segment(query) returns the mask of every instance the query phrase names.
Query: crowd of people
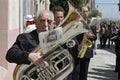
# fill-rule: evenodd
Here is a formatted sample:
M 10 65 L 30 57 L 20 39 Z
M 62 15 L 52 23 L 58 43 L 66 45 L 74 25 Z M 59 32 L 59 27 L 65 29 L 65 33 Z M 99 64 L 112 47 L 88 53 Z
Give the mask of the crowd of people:
M 115 21 L 110 21 L 110 23 L 109 24 L 104 22 L 101 22 L 100 25 L 99 33 L 98 34 L 100 35 L 98 35 L 100 43 L 100 47 L 101 49 L 110 48 L 113 44 L 115 46 L 114 49 L 115 49 L 116 59 L 115 68 L 114 72 L 118 72 L 118 80 L 120 80 L 120 67 L 119 69 L 120 65 L 120 47 L 119 49 L 120 45 L 120 36 L 119 38 L 120 34 L 120 25 L 114 22 Z
M 43 10 L 39 12 L 39 15 L 35 17 L 34 22 L 32 25 L 34 24 L 34 28 L 32 30 L 26 31 L 26 33 L 19 34 L 15 42 L 8 51 L 6 55 L 6 60 L 11 63 L 22 64 L 30 64 L 31 62 L 37 66 L 43 68 L 45 65 L 46 61 L 43 59 L 42 58 L 42 52 L 34 53 L 35 52 L 31 52 L 39 45 L 40 41 L 39 43 L 38 33 L 46 31 L 46 28 L 51 29 L 57 28 L 57 24 L 58 26 L 64 19 L 64 9 L 60 6 L 54 6 L 51 11 Z M 87 49 L 84 57 L 82 58 L 78 58 L 78 53 L 83 45 L 79 44 L 81 43 L 83 38 L 85 34 L 81 34 L 73 38 L 73 39 L 76 43 L 76 44 L 73 48 L 69 48 L 65 45 L 61 46 L 65 48 L 70 52 L 73 57 L 75 61 L 74 65 L 75 65 L 74 69 L 73 69 L 72 73 L 69 74 L 67 78 L 64 79 L 67 80 L 87 80 L 88 71 L 89 67 L 90 60 L 93 56 L 94 46 L 95 48 L 94 42 L 96 41 L 97 37 L 97 33 L 100 35 L 98 36 L 100 40 L 100 46 L 101 48 L 110 47 L 110 45 L 114 44 L 115 42 L 116 46 L 119 46 L 120 42 L 119 37 L 115 38 L 115 40 L 111 39 L 112 38 L 116 35 L 118 36 L 119 32 L 119 27 L 114 23 L 113 22 L 110 24 L 109 25 L 103 22 L 101 22 L 100 27 L 98 32 L 95 26 L 92 26 L 90 31 L 87 34 L 86 38 L 92 42 L 92 46 L 88 48 Z M 88 19 L 87 20 L 89 11 L 87 6 L 85 5 L 83 5 L 80 9 L 80 13 L 83 18 L 85 23 L 88 24 L 89 24 Z M 120 53 L 119 52 L 117 48 L 119 47 L 116 47 L 116 53 Z M 30 24 L 26 24 L 27 28 Z M 108 39 L 108 44 L 106 44 L 106 43 Z M 120 59 L 117 61 L 120 63 L 119 61 Z
M 118 33 L 118 32 L 120 28 L 120 26 L 113 21 L 112 21 L 108 24 L 104 22 L 101 22 L 100 27 L 99 35 L 100 43 L 100 48 L 103 48 L 101 49 L 108 47 L 109 49 L 110 45 L 116 44 L 114 43 L 114 39 Z

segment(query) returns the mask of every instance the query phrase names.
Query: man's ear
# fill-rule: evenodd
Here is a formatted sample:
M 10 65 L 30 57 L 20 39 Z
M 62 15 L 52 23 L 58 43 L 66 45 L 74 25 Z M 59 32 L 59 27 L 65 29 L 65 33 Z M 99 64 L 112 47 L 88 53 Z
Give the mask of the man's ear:
M 39 25 L 39 19 L 37 18 L 36 17 L 35 22 L 36 26 Z

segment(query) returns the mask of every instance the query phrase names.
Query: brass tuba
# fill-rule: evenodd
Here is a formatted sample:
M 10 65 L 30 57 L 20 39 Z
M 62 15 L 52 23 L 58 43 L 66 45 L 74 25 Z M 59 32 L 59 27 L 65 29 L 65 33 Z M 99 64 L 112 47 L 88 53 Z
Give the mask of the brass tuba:
M 74 41 L 69 40 L 71 39 L 78 35 L 82 33 L 84 33 L 88 32 L 88 30 L 84 28 L 83 27 L 82 21 L 81 23 L 78 18 L 82 17 L 80 15 L 72 5 L 68 2 L 69 7 L 69 11 L 67 16 L 59 26 L 61 26 L 63 29 L 63 35 L 64 39 L 61 43 L 51 46 L 48 51 L 47 49 L 43 56 L 43 59 L 47 61 L 49 65 L 44 68 L 39 68 L 35 66 L 35 65 L 31 63 L 30 65 L 23 64 L 21 65 L 17 65 L 14 70 L 13 76 L 13 80 L 62 80 L 68 76 L 72 71 L 74 67 L 74 61 L 71 55 L 67 49 L 64 49 L 60 46 L 66 43 L 67 41 L 71 41 L 67 43 L 70 43 L 70 45 L 72 41 L 74 44 Z M 41 47 L 38 45 L 33 52 L 37 52 L 41 50 Z

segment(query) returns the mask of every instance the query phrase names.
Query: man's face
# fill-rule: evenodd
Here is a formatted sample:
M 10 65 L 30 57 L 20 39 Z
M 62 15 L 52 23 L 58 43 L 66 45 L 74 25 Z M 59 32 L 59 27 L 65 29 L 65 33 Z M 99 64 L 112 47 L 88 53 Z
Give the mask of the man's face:
M 54 15 L 55 19 L 55 24 L 57 25 L 61 24 L 59 23 L 62 22 L 64 18 L 64 13 L 61 11 L 56 11 Z
M 51 29 L 53 26 L 54 16 L 50 13 L 42 13 L 39 17 L 37 21 L 36 22 L 37 31 L 38 33 L 41 32 Z
M 84 18 L 86 19 L 88 16 L 88 8 L 86 7 L 82 7 L 81 14 L 83 17 Z

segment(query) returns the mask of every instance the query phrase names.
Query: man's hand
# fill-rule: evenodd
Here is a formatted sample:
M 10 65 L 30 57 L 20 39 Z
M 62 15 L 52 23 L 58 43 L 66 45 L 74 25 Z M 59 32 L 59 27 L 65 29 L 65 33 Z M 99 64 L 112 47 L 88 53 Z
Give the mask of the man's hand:
M 30 53 L 29 56 L 28 56 L 30 61 L 38 67 L 44 68 L 45 67 L 47 62 L 44 61 L 42 57 L 43 56 L 42 53 Z
M 94 36 L 95 35 L 90 32 L 88 32 L 87 37 L 88 38 L 93 38 Z

